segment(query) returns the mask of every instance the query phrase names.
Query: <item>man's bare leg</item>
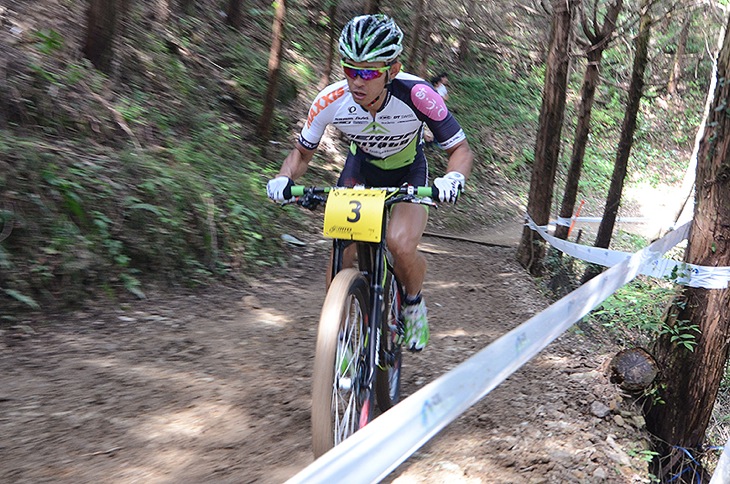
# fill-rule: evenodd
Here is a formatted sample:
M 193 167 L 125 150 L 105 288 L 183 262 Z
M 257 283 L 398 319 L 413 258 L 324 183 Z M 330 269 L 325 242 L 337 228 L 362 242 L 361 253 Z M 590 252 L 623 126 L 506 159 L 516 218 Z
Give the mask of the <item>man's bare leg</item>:
M 424 256 L 416 250 L 425 229 L 428 218 L 428 213 L 422 205 L 403 203 L 394 206 L 392 212 L 387 231 L 387 241 L 388 247 L 394 259 L 394 271 L 398 279 L 404 287 L 407 295 L 414 296 L 418 295 L 422 288 L 426 272 L 426 261 Z

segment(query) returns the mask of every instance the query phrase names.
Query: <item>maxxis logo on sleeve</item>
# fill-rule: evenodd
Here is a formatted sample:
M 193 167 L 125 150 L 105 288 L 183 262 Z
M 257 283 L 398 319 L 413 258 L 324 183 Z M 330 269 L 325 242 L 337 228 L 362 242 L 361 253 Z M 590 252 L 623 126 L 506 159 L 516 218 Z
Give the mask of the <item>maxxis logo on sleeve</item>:
M 326 93 L 324 93 L 314 101 L 309 111 L 306 124 L 307 128 L 311 127 L 311 125 L 316 116 L 328 106 L 345 94 L 345 88 L 341 87 L 333 91 Z

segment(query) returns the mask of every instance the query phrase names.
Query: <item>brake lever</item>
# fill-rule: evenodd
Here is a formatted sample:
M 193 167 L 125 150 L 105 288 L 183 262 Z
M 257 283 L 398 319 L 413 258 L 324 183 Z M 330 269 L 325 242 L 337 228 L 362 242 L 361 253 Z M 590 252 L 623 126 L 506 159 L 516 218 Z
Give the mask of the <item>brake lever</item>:
M 297 204 L 300 197 L 293 197 L 293 198 L 286 200 L 282 201 L 280 205 L 282 207 L 292 204 Z
M 323 198 L 316 196 L 312 196 L 310 197 L 306 197 L 298 204 L 301 206 L 310 210 L 314 210 L 318 208 L 319 205 L 325 201 Z

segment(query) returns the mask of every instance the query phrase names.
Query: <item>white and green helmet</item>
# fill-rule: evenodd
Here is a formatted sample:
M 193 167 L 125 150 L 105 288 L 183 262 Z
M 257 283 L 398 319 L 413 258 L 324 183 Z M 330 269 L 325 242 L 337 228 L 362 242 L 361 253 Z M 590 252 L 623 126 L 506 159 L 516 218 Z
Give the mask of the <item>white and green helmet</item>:
M 383 14 L 364 15 L 353 18 L 343 28 L 339 41 L 339 51 L 343 58 L 356 62 L 384 62 L 388 63 L 394 61 L 403 50 L 402 43 L 403 33 L 394 20 Z

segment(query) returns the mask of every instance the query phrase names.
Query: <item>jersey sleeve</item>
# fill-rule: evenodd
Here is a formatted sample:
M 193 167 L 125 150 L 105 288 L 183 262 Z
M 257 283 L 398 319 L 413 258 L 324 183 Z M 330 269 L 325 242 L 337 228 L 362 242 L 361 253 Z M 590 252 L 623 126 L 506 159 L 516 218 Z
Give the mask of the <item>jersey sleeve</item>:
M 316 149 L 320 142 L 326 128 L 333 120 L 337 109 L 337 105 L 336 101 L 346 94 L 346 81 L 342 81 L 329 86 L 319 93 L 311 105 L 308 115 L 299 137 L 299 143 L 306 148 L 312 150 Z
M 410 98 L 413 105 L 419 118 L 426 123 L 429 128 L 433 133 L 435 138 L 444 149 L 449 149 L 467 138 L 458 122 L 449 111 L 442 97 L 429 85 L 424 82 L 417 82 L 411 87 Z

